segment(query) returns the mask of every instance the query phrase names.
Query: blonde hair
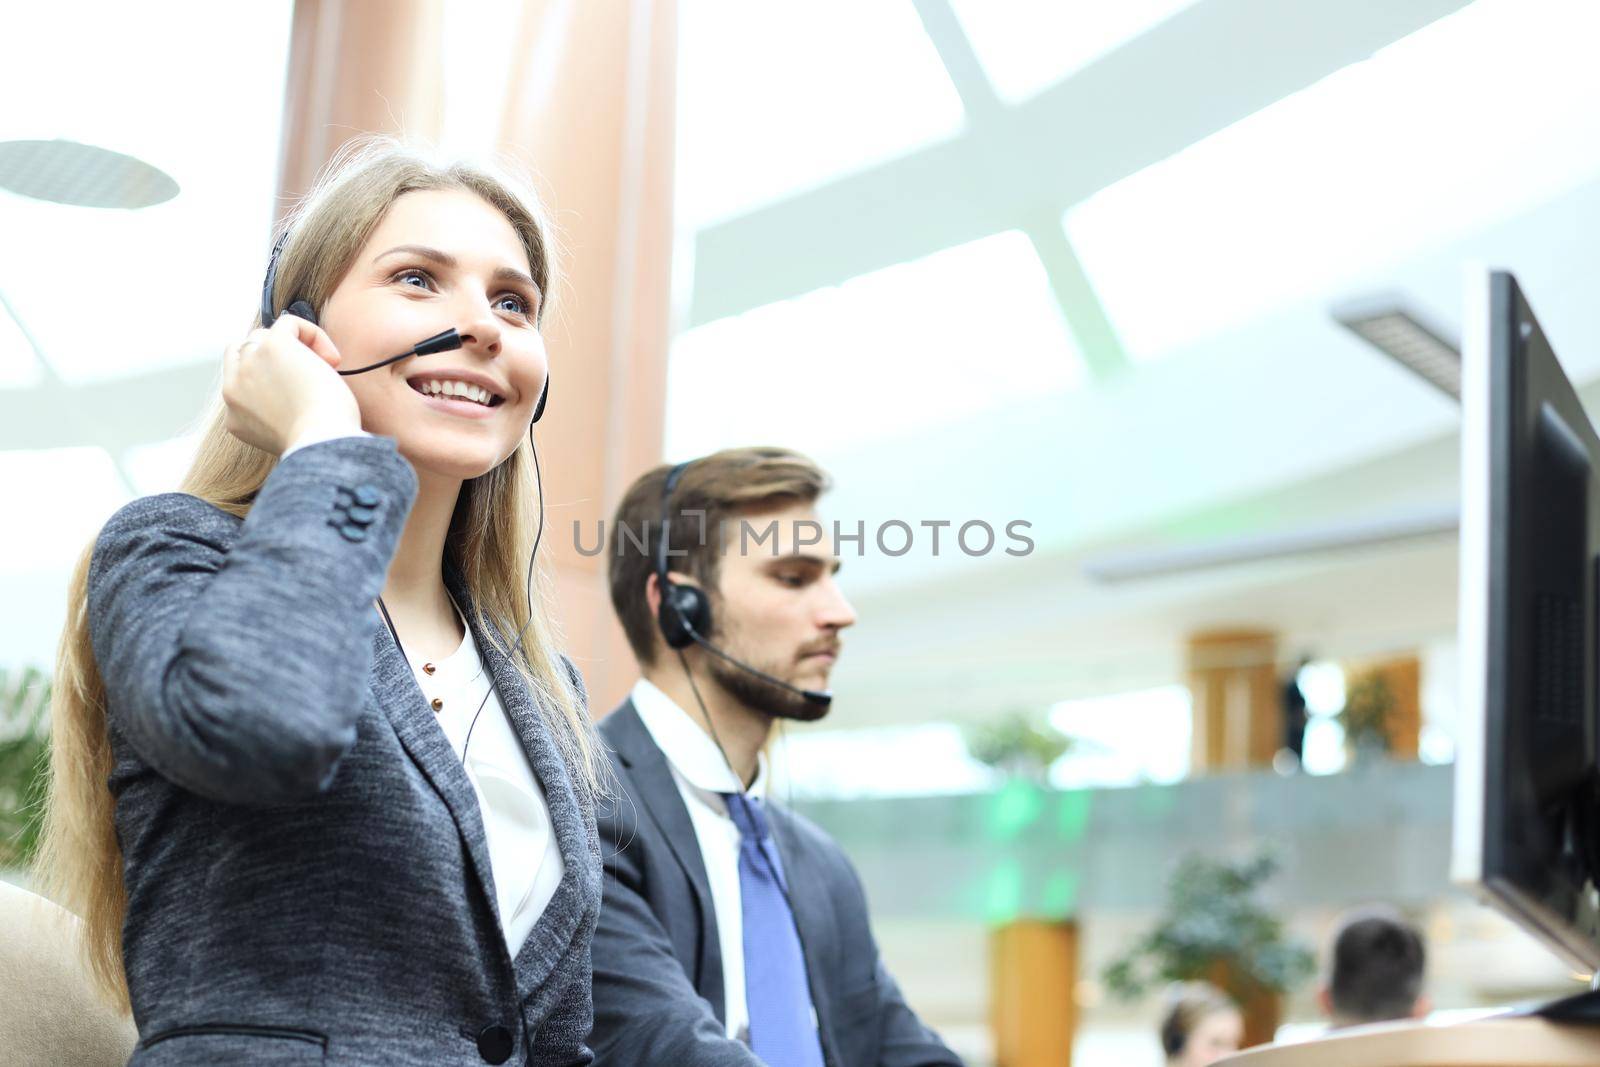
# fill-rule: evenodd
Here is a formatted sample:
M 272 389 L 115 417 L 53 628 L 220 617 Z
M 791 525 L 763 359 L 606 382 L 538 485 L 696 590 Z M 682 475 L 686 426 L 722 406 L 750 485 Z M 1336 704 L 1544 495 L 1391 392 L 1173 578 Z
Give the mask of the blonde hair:
M 106 718 L 107 693 L 94 658 L 87 613 L 87 577 L 94 544 L 89 544 L 77 562 L 69 587 L 67 620 L 58 650 L 52 704 L 51 786 L 39 867 L 47 894 L 82 918 L 84 960 L 97 987 L 125 1012 L 130 1007 L 120 943 L 127 902 L 108 780 L 114 765 Z M 524 598 L 525 566 L 534 546 L 537 497 L 531 443 L 525 438 L 509 458 L 487 473 L 464 483 L 446 539 L 445 563 L 459 574 L 471 595 L 473 612 L 492 645 L 509 656 L 507 633 L 524 635 L 516 666 L 529 685 L 580 790 L 591 799 L 599 792 L 602 772 L 593 729 L 556 647 L 556 632 L 537 595 L 530 606 Z M 549 230 L 529 183 L 496 166 L 432 162 L 423 152 L 386 138 L 364 138 L 342 149 L 285 223 L 289 237 L 280 254 L 274 312 L 299 298 L 321 308 L 393 202 L 403 194 L 418 190 L 463 189 L 477 194 L 507 217 L 526 249 L 533 278 L 548 302 L 554 286 Z M 227 429 L 220 394 L 213 401 L 201 442 L 180 489 L 242 519 L 278 459 L 237 439 Z

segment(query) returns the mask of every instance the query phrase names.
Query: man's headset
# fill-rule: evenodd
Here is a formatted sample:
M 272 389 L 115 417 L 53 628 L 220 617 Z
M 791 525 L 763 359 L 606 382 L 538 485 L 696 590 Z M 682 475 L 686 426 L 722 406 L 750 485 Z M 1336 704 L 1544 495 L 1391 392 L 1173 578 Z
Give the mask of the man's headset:
M 677 465 L 668 473 L 663 486 L 656 558 L 656 570 L 660 591 L 660 601 L 657 619 L 660 632 L 669 648 L 680 651 L 695 643 L 717 657 L 754 676 L 826 709 L 833 699 L 831 692 L 802 689 L 737 659 L 710 643 L 708 636 L 712 630 L 712 607 L 707 593 L 699 587 L 675 583 L 668 576 L 671 498 L 685 469 L 692 464 L 688 461 Z
M 533 432 L 533 424 L 538 422 L 545 411 L 550 384 L 548 372 L 532 416 L 529 431 L 539 506 L 539 519 L 534 543 L 528 564 L 526 592 L 530 625 L 533 617 L 532 592 L 534 567 L 545 523 L 541 474 Z M 418 343 L 409 350 L 362 368 L 337 371 L 346 376 L 363 373 L 415 356 L 425 356 L 462 347 L 458 330 L 453 327 Z M 274 244 L 264 280 L 261 301 L 261 327 L 270 327 L 276 319 L 275 285 L 280 256 L 289 236 L 287 228 Z M 319 322 L 316 313 L 308 301 L 296 298 L 283 310 L 315 325 Z M 494 687 L 491 674 L 491 686 L 472 719 L 463 745 L 462 760 L 464 764 L 472 733 Z M 381 596 L 377 600 L 380 612 L 403 657 L 410 663 Z M 521 649 L 527 625 L 518 632 L 508 657 L 514 660 Z
M 453 327 L 419 342 L 407 351 L 355 370 L 338 370 L 339 375 L 346 376 L 364 373 L 415 356 L 424 356 L 459 348 L 461 344 L 458 330 Z M 275 300 L 275 286 L 280 256 L 291 231 L 286 229 L 273 246 L 263 285 L 260 316 L 262 328 L 270 327 L 278 316 Z M 283 310 L 313 324 L 319 323 L 316 313 L 308 301 L 296 298 Z M 548 372 L 532 416 L 532 422 L 537 423 L 544 413 L 550 388 L 550 377 Z

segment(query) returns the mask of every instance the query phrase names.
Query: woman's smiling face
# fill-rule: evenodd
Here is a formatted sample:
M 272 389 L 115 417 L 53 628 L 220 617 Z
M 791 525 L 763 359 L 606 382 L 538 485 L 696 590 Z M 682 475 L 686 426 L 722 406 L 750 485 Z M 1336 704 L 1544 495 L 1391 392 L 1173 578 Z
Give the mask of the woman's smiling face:
M 506 216 L 470 190 L 409 191 L 394 201 L 323 308 L 318 320 L 341 353 L 340 371 L 366 367 L 404 351 L 424 339 L 454 326 L 462 337 L 460 349 L 400 361 L 373 371 L 344 378 L 360 406 L 363 429 L 397 439 L 399 451 L 420 471 L 465 480 L 485 474 L 511 455 L 525 434 L 548 373 L 548 356 L 536 324 L 543 296 L 531 276 L 526 248 Z

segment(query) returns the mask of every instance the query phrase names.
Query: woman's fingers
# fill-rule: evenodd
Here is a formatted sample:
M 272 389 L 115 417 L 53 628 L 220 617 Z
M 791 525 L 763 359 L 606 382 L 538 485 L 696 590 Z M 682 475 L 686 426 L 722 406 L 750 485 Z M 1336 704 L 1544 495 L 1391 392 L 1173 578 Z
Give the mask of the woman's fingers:
M 341 358 L 339 353 L 328 334 L 317 325 L 297 316 L 285 313 L 278 318 L 268 332 L 295 340 L 309 348 L 321 358 L 331 367 L 337 368 Z
M 298 435 L 307 424 L 359 427 L 360 410 L 346 383 L 334 373 L 340 357 L 330 338 L 316 324 L 285 314 L 270 328 L 253 330 L 244 340 L 224 350 L 222 396 L 228 410 L 228 428 L 237 438 L 265 451 L 279 455 Z

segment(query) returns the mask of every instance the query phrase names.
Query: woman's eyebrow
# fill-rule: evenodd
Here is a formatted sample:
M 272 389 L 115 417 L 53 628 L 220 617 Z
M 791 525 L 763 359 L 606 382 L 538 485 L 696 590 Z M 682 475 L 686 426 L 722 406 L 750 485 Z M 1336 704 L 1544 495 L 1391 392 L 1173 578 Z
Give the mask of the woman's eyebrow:
M 452 254 L 427 246 L 412 244 L 407 244 L 392 248 L 374 257 L 373 263 L 392 255 L 404 254 L 428 260 L 446 269 L 455 269 L 460 263 Z M 532 277 L 524 272 L 503 266 L 495 271 L 490 280 L 501 282 L 516 282 L 524 285 L 542 296 L 542 290 Z

